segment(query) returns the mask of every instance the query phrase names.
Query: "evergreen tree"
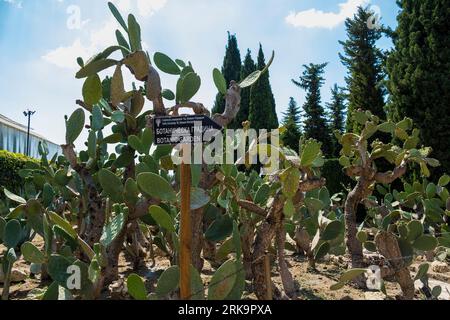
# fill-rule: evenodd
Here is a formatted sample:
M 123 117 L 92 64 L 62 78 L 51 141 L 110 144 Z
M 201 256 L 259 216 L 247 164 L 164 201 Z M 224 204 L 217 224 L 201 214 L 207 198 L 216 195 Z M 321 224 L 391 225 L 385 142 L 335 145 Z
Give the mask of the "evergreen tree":
M 301 121 L 302 113 L 300 108 L 297 103 L 293 97 L 290 97 L 290 100 L 287 111 L 283 114 L 284 118 L 283 119 L 283 125 L 287 124 L 288 122 L 292 122 L 296 124 L 297 125 L 299 130 L 301 129 L 300 124 L 301 126 Z
M 332 97 L 331 98 L 331 102 L 326 104 L 329 111 L 329 116 L 330 122 L 329 126 L 332 133 L 333 153 L 333 157 L 339 157 L 340 150 L 341 146 L 337 139 L 333 133 L 336 131 L 343 133 L 345 129 L 345 112 L 346 108 L 345 101 L 345 95 L 342 88 L 341 89 L 336 83 L 331 90 Z
M 228 86 L 232 80 L 240 81 L 241 67 L 241 58 L 236 36 L 228 33 L 228 42 L 225 55 L 222 69 L 222 73 L 225 79 Z M 218 113 L 223 113 L 225 108 L 225 99 L 224 94 L 218 93 L 212 111 L 213 114 Z
M 389 75 L 388 87 L 390 95 L 390 117 L 397 121 L 401 120 L 405 117 L 412 118 L 421 131 L 421 139 L 424 144 L 429 145 L 433 148 L 433 156 L 441 161 L 442 167 L 435 173 L 450 172 L 450 28 L 450 2 L 446 0 L 424 0 L 418 1 L 402 0 L 397 2 L 402 10 L 397 18 L 398 24 L 394 37 L 395 48 L 388 58 L 387 67 Z
M 385 100 L 384 102 L 385 90 L 381 84 L 385 77 L 382 66 L 384 58 L 380 49 L 376 47 L 376 43 L 382 36 L 383 32 L 383 28 L 369 28 L 368 22 L 373 14 L 368 8 L 359 7 L 357 12 L 353 18 L 348 18 L 345 23 L 348 40 L 339 42 L 343 47 L 344 53 L 339 55 L 342 62 L 348 69 L 348 73 L 346 79 L 348 95 L 348 113 L 346 129 L 349 131 L 359 133 L 362 126 L 353 121 L 352 113 L 357 109 L 368 110 L 382 119 L 386 119 L 386 114 L 384 110 Z
M 326 156 L 330 156 L 332 152 L 331 134 L 325 117 L 325 113 L 324 109 L 321 105 L 321 95 L 320 90 L 324 80 L 323 76 L 324 70 L 328 63 L 320 64 L 311 64 L 302 66 L 306 69 L 300 77 L 300 81 L 292 80 L 294 84 L 303 89 L 307 92 L 306 101 L 303 107 L 305 112 L 304 131 L 304 135 L 306 139 L 313 138 L 322 142 L 322 150 Z
M 254 85 L 251 90 L 250 99 L 250 110 L 249 119 L 251 123 L 251 127 L 258 130 L 261 129 L 265 129 L 269 130 L 278 128 L 279 124 L 276 109 L 275 100 L 271 88 L 269 71 L 266 71 Z M 257 68 L 259 70 L 263 70 L 266 65 L 263 50 L 260 43 Z
M 301 118 L 301 111 L 297 104 L 295 100 L 291 96 L 288 108 L 286 113 L 284 113 L 283 124 L 285 128 L 285 132 L 281 135 L 281 139 L 284 145 L 288 147 L 297 152 L 299 151 L 299 143 L 301 136 L 301 130 L 300 126 Z
M 241 90 L 241 103 L 240 110 L 235 119 L 229 126 L 230 129 L 235 129 L 242 128 L 242 123 L 249 120 L 250 100 L 251 88 L 245 88 Z M 241 79 L 245 79 L 250 74 L 257 70 L 257 66 L 252 58 L 250 49 L 248 50 L 242 67 L 241 74 Z

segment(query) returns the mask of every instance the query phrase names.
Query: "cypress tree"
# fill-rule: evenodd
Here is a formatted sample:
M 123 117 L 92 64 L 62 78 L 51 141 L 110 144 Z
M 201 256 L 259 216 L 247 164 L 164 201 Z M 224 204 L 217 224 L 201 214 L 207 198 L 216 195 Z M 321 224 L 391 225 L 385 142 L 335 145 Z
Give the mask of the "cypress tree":
M 342 62 L 348 69 L 346 80 L 348 93 L 348 113 L 346 129 L 350 132 L 360 133 L 362 126 L 353 121 L 352 113 L 359 109 L 368 110 L 382 119 L 386 119 L 386 114 L 384 110 L 385 100 L 384 102 L 385 90 L 381 84 L 385 77 L 382 66 L 384 58 L 380 49 L 376 47 L 376 43 L 383 35 L 383 28 L 369 28 L 367 23 L 373 14 L 368 8 L 358 7 L 358 11 L 353 18 L 348 18 L 345 23 L 348 40 L 339 42 L 343 47 L 344 53 L 339 55 Z
M 390 117 L 397 121 L 401 120 L 405 117 L 410 117 L 421 131 L 421 139 L 424 144 L 429 145 L 433 148 L 432 156 L 441 161 L 442 167 L 435 173 L 450 172 L 450 110 L 450 2 L 446 0 L 424 0 L 418 1 L 402 0 L 397 2 L 402 10 L 397 18 L 398 26 L 394 35 L 395 48 L 388 58 L 387 67 L 389 76 L 388 87 L 390 95 Z
M 265 129 L 269 130 L 278 128 L 279 124 L 277 115 L 275 102 L 270 83 L 270 75 L 268 70 L 261 77 L 254 85 L 251 90 L 250 99 L 250 108 L 249 119 L 251 123 L 251 127 L 258 130 L 261 129 Z M 257 70 L 263 70 L 266 65 L 263 50 L 260 43 L 258 57 Z
M 331 102 L 326 104 L 329 114 L 330 124 L 329 124 L 331 132 L 340 131 L 338 132 L 343 133 L 345 129 L 345 112 L 346 108 L 345 101 L 345 95 L 342 88 L 341 89 L 336 83 L 331 90 L 332 97 L 331 98 Z M 332 134 L 333 152 L 333 157 L 339 157 L 340 149 L 340 144 L 334 134 Z
M 290 97 L 290 100 L 287 112 L 284 113 L 283 124 L 285 128 L 285 132 L 281 135 L 281 139 L 284 145 L 288 147 L 297 152 L 299 151 L 299 143 L 301 136 L 301 129 L 300 125 L 301 119 L 301 111 L 293 97 Z
M 232 80 L 240 81 L 241 67 L 241 58 L 236 37 L 235 35 L 231 35 L 228 31 L 228 42 L 225 55 L 222 69 L 222 73 L 225 79 L 228 86 Z M 219 93 L 218 92 L 212 111 L 213 114 L 218 113 L 223 113 L 225 108 L 225 98 L 223 94 Z
M 330 156 L 332 152 L 331 134 L 326 120 L 324 108 L 321 105 L 321 95 L 320 90 L 325 79 L 322 77 L 324 70 L 328 63 L 320 64 L 312 64 L 302 66 L 305 68 L 305 69 L 302 75 L 299 79 L 301 81 L 292 80 L 294 84 L 303 89 L 307 92 L 306 101 L 303 107 L 305 112 L 304 131 L 304 135 L 307 139 L 312 138 L 322 142 L 322 148 L 323 152 L 326 156 Z
M 242 128 L 242 123 L 249 120 L 250 100 L 251 88 L 245 88 L 241 90 L 241 103 L 240 110 L 235 119 L 229 126 L 229 128 L 234 129 Z M 257 67 L 251 55 L 251 52 L 248 48 L 244 61 L 241 72 L 241 79 L 245 79 L 249 75 L 255 71 Z

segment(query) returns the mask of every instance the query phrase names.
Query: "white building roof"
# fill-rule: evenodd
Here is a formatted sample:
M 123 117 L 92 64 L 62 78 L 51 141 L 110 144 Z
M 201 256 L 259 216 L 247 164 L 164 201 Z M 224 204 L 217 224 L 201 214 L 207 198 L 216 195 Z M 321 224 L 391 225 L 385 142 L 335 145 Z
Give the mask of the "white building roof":
M 4 125 L 8 126 L 14 129 L 27 133 L 27 126 L 25 126 L 1 114 L 0 115 L 0 123 Z M 41 135 L 32 130 L 32 127 L 30 130 L 30 135 L 39 139 L 44 140 L 53 144 L 57 145 L 59 144 L 54 143 Z

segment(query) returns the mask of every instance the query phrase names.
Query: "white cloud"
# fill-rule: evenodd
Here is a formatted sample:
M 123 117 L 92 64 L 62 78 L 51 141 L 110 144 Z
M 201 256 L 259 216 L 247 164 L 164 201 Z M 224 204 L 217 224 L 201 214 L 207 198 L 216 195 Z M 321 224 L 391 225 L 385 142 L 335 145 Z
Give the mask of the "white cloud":
M 55 49 L 49 52 L 41 58 L 42 59 L 61 68 L 73 69 L 77 69 L 76 57 L 87 57 L 93 54 L 90 49 L 82 45 L 80 38 L 78 38 L 69 46 L 62 46 Z
M 156 12 L 160 10 L 166 5 L 167 1 L 168 0 L 137 0 L 137 4 L 138 12 L 141 16 L 150 16 L 154 14 Z
M 145 17 L 152 15 L 163 8 L 166 4 L 168 0 L 113 0 L 112 2 L 117 6 L 120 11 L 124 13 L 129 11 L 136 7 L 136 11 L 138 15 Z
M 87 45 L 83 44 L 80 38 L 76 38 L 72 44 L 68 46 L 62 46 L 52 50 L 42 57 L 46 61 L 59 67 L 73 70 L 79 68 L 76 62 L 77 57 L 82 57 L 85 61 L 99 51 L 111 45 L 115 44 L 116 40 L 114 31 L 120 28 L 118 23 L 113 18 L 109 18 L 99 29 L 95 29 L 90 32 L 89 40 Z
M 131 9 L 131 0 L 113 0 L 112 2 L 116 5 L 119 10 L 123 12 L 128 11 Z
M 20 9 L 24 6 L 22 6 L 22 1 L 18 0 L 2 0 L 5 2 L 15 6 Z
M 83 41 L 79 36 L 68 46 L 62 46 L 50 51 L 42 57 L 42 59 L 61 68 L 74 70 L 79 68 L 76 62 L 77 57 L 81 57 L 86 60 L 101 50 L 116 43 L 115 30 L 121 28 L 115 18 L 111 17 L 99 26 L 101 27 L 91 29 L 87 41 Z M 164 7 L 168 0 L 136 0 L 137 11 L 140 16 L 150 16 Z M 131 0 L 113 0 L 114 3 L 123 14 L 126 20 L 126 13 L 133 9 Z M 143 47 L 145 48 L 149 46 L 143 42 Z M 14 0 L 3 0 L 6 1 L 16 1 Z
M 371 0 L 347 0 L 347 2 L 338 4 L 340 9 L 338 13 L 332 12 L 326 12 L 313 8 L 308 10 L 297 12 L 298 13 L 292 12 L 284 19 L 287 23 L 295 27 L 314 28 L 325 28 L 332 29 L 338 26 L 343 23 L 346 19 L 352 16 L 357 10 L 358 6 L 363 6 L 369 4 Z

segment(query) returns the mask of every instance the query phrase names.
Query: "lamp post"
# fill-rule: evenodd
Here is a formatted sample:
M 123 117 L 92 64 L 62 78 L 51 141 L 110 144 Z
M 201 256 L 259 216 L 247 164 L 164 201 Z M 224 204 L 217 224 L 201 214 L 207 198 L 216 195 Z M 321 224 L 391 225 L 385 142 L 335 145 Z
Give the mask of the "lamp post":
M 26 151 L 26 155 L 29 156 L 30 148 L 29 146 L 30 142 L 30 132 L 31 116 L 35 114 L 37 112 L 35 111 L 30 111 L 28 108 L 28 110 L 23 112 L 26 118 L 27 116 L 28 120 L 27 137 Z

